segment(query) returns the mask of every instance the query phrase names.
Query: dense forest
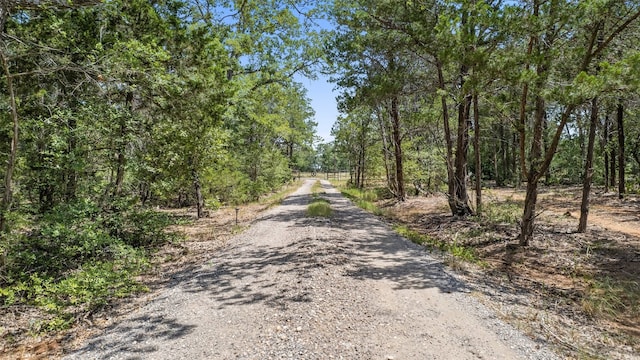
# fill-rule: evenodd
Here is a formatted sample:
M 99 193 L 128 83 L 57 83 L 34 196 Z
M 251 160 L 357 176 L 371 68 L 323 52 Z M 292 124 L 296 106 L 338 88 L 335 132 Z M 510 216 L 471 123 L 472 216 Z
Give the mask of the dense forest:
M 640 190 L 640 25 L 640 2 L 616 0 L 561 1 L 555 0 L 500 1 L 395 0 L 129 0 L 0 0 L 0 107 L 0 161 L 3 177 L 0 204 L 0 308 L 28 304 L 55 314 L 30 329 L 36 332 L 69 327 L 81 314 L 144 288 L 134 278 L 149 266 L 148 254 L 177 236 L 165 229 L 178 220 L 157 208 L 194 207 L 198 218 L 206 217 L 209 210 L 251 202 L 291 181 L 301 171 L 349 171 L 352 187 L 384 186 L 395 201 L 403 202 L 409 194 L 446 193 L 451 215 L 462 218 L 483 213 L 483 188 L 510 186 L 527 188 L 519 225 L 519 245 L 525 247 L 533 241 L 540 185 L 581 185 L 583 192 L 579 231 L 587 231 L 591 186 L 617 192 L 619 197 Z M 316 144 L 314 112 L 298 76 L 314 77 L 319 71 L 331 77 L 338 90 L 341 115 L 333 127 L 334 142 Z
M 586 231 L 592 183 L 603 186 L 606 192 L 615 188 L 621 197 L 640 188 L 640 143 L 638 123 L 638 49 L 640 3 L 625 1 L 377 1 L 336 1 L 332 11 L 338 25 L 328 55 L 335 81 L 344 90 L 339 102 L 343 115 L 334 126 L 335 150 L 345 156 L 352 169 L 352 183 L 358 187 L 382 177 L 396 200 L 404 201 L 409 185 L 418 193 L 446 191 L 452 216 L 464 216 L 482 213 L 482 187 L 490 184 L 526 187 L 519 244 L 527 247 L 533 237 L 539 184 L 583 184 L 583 194 L 579 231 Z

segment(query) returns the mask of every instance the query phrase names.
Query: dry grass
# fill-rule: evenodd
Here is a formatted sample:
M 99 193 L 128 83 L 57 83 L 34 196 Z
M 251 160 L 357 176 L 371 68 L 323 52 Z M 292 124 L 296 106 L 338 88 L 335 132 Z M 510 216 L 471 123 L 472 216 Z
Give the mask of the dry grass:
M 576 233 L 579 210 L 580 188 L 547 188 L 541 192 L 535 241 L 526 249 L 516 247 L 519 230 L 518 225 L 524 191 L 512 189 L 491 189 L 485 193 L 484 216 L 466 219 L 452 218 L 449 213 L 446 198 L 440 195 L 410 199 L 406 202 L 392 205 L 386 213 L 396 222 L 440 241 L 472 249 L 484 266 L 461 266 L 459 257 L 449 256 L 445 260 L 458 270 L 463 270 L 466 278 L 480 289 L 485 288 L 487 304 L 504 313 L 506 318 L 534 337 L 544 337 L 557 344 L 567 358 L 624 358 L 640 353 L 640 239 L 640 200 L 633 197 L 620 201 L 608 194 L 594 195 L 591 208 L 589 233 L 583 234 Z M 504 294 L 491 288 L 508 290 L 512 295 Z

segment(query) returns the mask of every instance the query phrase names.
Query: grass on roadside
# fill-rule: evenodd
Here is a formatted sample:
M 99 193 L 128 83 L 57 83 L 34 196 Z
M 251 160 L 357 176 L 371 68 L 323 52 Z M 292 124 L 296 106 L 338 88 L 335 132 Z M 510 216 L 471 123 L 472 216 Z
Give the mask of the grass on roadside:
M 585 290 L 584 296 L 581 301 L 583 310 L 588 314 L 595 317 L 602 317 L 612 319 L 626 317 L 639 319 L 640 315 L 640 283 L 636 281 L 620 280 L 604 277 L 604 278 L 588 280 L 588 285 Z
M 418 232 L 410 229 L 406 226 L 397 224 L 394 227 L 394 231 L 415 243 L 437 249 L 451 254 L 454 258 L 477 264 L 482 264 L 474 249 L 456 243 L 452 244 Z M 378 207 L 375 203 L 379 198 L 378 192 L 371 190 L 364 190 L 352 188 L 341 189 L 342 194 L 354 202 L 359 207 L 378 216 L 382 216 L 386 218 L 391 219 L 388 212 Z
M 482 264 L 474 249 L 456 243 L 452 244 L 408 228 L 406 225 L 394 225 L 393 229 L 402 236 L 417 244 L 425 246 L 449 253 L 454 257 L 471 263 Z
M 292 193 L 300 187 L 302 183 L 302 180 L 296 180 L 287 184 L 282 188 L 280 190 L 260 199 L 258 202 L 259 204 L 266 205 L 270 208 L 277 205 L 280 205 L 286 197 Z
M 378 195 L 375 191 L 369 190 L 365 190 L 353 188 L 342 188 L 341 191 L 344 196 L 348 198 L 358 206 L 366 211 L 370 212 L 377 216 L 383 216 L 387 215 L 386 211 L 378 207 L 375 203 L 378 199 Z

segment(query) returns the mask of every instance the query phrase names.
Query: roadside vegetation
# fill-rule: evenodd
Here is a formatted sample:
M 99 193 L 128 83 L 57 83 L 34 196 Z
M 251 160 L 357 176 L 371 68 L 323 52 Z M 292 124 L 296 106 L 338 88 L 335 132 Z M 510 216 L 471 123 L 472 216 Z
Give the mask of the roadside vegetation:
M 535 338 L 542 334 L 556 344 L 565 356 L 583 359 L 597 359 L 622 357 L 640 347 L 640 339 L 636 331 L 640 323 L 640 283 L 636 277 L 638 256 L 632 236 L 630 244 L 626 238 L 633 235 L 597 228 L 584 235 L 568 229 L 575 218 L 571 214 L 576 205 L 574 190 L 565 187 L 551 188 L 544 193 L 540 202 L 545 210 L 540 216 L 539 244 L 523 249 L 513 245 L 521 209 L 522 190 L 488 189 L 490 196 L 481 215 L 465 218 L 453 218 L 447 214 L 447 199 L 440 194 L 418 197 L 408 197 L 405 202 L 397 202 L 390 196 L 376 196 L 387 192 L 380 188 L 357 189 L 344 185 L 340 190 L 358 206 L 390 222 L 396 232 L 411 241 L 434 251 L 446 265 L 466 278 L 477 290 L 478 294 L 485 292 L 484 287 L 504 287 L 526 299 L 526 305 L 514 306 L 495 301 L 492 297 L 481 297 L 490 307 L 494 307 L 504 318 Z M 603 217 L 593 220 L 604 226 L 619 222 L 621 217 L 634 215 L 636 208 L 612 210 L 605 201 L 616 202 L 598 197 L 598 210 Z M 626 226 L 630 231 L 640 231 L 640 221 L 634 220 Z M 539 315 L 532 319 L 532 313 Z
M 107 216 L 93 204 L 86 203 L 59 209 L 39 221 L 37 226 L 22 234 L 15 248 L 11 248 L 5 261 L 3 285 L 0 289 L 1 310 L 0 317 L 0 357 L 22 352 L 42 351 L 39 356 L 54 356 L 61 348 L 60 344 L 47 349 L 43 344 L 58 343 L 61 338 L 55 335 L 66 329 L 84 327 L 107 316 L 117 316 L 121 307 L 136 301 L 142 294 L 155 290 L 172 275 L 189 266 L 200 264 L 232 236 L 246 228 L 261 212 L 281 203 L 284 198 L 301 185 L 301 181 L 295 181 L 270 194 L 261 197 L 258 201 L 212 209 L 209 217 L 198 219 L 196 208 L 134 209 L 124 207 L 117 213 L 109 211 Z M 53 339 L 42 342 L 37 339 Z
M 323 171 L 349 170 L 348 188 L 343 191 L 359 206 L 398 225 L 397 230 L 414 241 L 445 250 L 455 267 L 475 269 L 477 281 L 509 293 L 521 303 L 534 304 L 530 314 L 512 315 L 534 338 L 541 332 L 558 343 L 570 358 L 627 358 L 640 352 L 640 318 L 637 308 L 640 250 L 640 223 L 637 218 L 640 181 L 640 79 L 636 70 L 640 64 L 640 3 L 612 0 L 603 5 L 593 1 L 429 1 L 396 6 L 388 1 L 335 1 L 330 13 L 339 26 L 331 37 L 329 57 L 340 95 L 339 107 L 342 112 L 333 128 L 334 142 L 324 148 L 320 157 Z M 546 314 L 559 315 L 547 320 Z
M 374 190 L 365 190 L 356 188 L 345 187 L 341 188 L 341 193 L 355 203 L 359 207 L 367 211 L 379 216 L 385 215 L 384 211 L 376 205 L 378 198 L 378 193 Z
M 244 218 L 282 200 L 281 187 L 292 182 L 296 172 L 313 170 L 314 114 L 303 86 L 292 78 L 295 73 L 309 71 L 319 39 L 310 40 L 315 31 L 307 26 L 311 20 L 294 17 L 295 6 L 274 7 L 260 2 L 242 7 L 243 15 L 221 18 L 218 12 L 233 13 L 234 3 L 191 1 L 11 1 L 0 1 L 0 108 L 0 152 L 2 165 L 0 191 L 0 356 L 30 336 L 44 336 L 88 322 L 123 299 L 142 293 L 153 287 L 144 279 L 160 271 L 172 272 L 163 262 L 179 262 L 193 255 L 188 239 L 194 231 L 206 241 L 243 230 Z M 222 225 L 213 222 L 212 213 L 232 220 Z M 235 208 L 241 221 L 235 225 Z M 262 21 L 246 21 L 250 16 Z
M 147 209 L 132 208 L 127 204 L 113 204 L 106 210 L 91 202 L 80 201 L 75 203 L 60 205 L 37 220 L 25 224 L 25 231 L 16 232 L 5 238 L 0 295 L 0 305 L 5 312 L 27 306 L 34 306 L 46 313 L 39 319 L 33 319 L 28 331 L 34 335 L 68 328 L 81 318 L 107 305 L 114 299 L 127 297 L 137 292 L 146 290 L 145 285 L 137 281 L 136 277 L 150 268 L 150 255 L 162 245 L 180 240 L 180 235 L 165 230 L 168 226 L 176 224 L 178 220 L 165 214 Z M 11 337 L 4 325 L 0 330 L 6 336 Z

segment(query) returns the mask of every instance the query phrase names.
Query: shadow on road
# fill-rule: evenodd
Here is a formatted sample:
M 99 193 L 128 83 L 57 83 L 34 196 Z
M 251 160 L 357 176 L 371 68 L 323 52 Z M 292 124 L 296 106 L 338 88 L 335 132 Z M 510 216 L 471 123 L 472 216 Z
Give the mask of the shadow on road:
M 260 303 L 277 308 L 287 307 L 288 303 L 314 301 L 312 292 L 301 293 L 292 289 L 300 287 L 281 282 L 286 278 L 304 284 L 304 280 L 312 271 L 333 265 L 346 265 L 340 275 L 360 280 L 370 279 L 390 282 L 395 290 L 435 288 L 442 292 L 469 292 L 468 288 L 444 271 L 442 264 L 428 256 L 425 249 L 400 237 L 374 216 L 355 207 L 339 193 L 328 193 L 321 196 L 330 201 L 335 214 L 330 220 L 304 217 L 303 206 L 309 203 L 310 195 L 291 196 L 284 201 L 281 209 L 265 216 L 260 221 L 270 222 L 270 226 L 282 226 L 295 233 L 311 227 L 318 228 L 319 238 L 306 237 L 284 246 L 256 246 L 243 248 L 241 253 L 237 253 L 237 249 L 229 249 L 213 258 L 212 265 L 194 272 L 190 271 L 176 275 L 177 282 L 188 292 L 206 292 L 220 304 L 220 308 Z M 282 278 L 271 278 L 259 276 L 273 266 Z
M 330 219 L 307 218 L 304 213 L 310 200 L 310 195 L 294 195 L 285 199 L 281 207 L 271 211 L 258 220 L 262 232 L 253 234 L 269 241 L 261 241 L 261 245 L 240 241 L 216 254 L 207 266 L 187 269 L 172 275 L 168 286 L 187 293 L 205 293 L 219 309 L 235 306 L 262 304 L 275 309 L 283 309 L 295 303 L 307 303 L 317 301 L 318 292 L 304 284 L 309 277 L 332 273 L 362 281 L 367 280 L 387 281 L 395 290 L 435 288 L 446 293 L 470 291 L 465 285 L 457 281 L 443 270 L 442 264 L 428 256 L 424 249 L 400 237 L 374 216 L 355 207 L 339 193 L 327 193 L 322 196 L 330 201 L 335 215 Z M 77 359 L 87 358 L 83 355 L 98 349 L 108 349 L 104 359 L 125 353 L 127 359 L 146 358 L 147 354 L 163 350 L 144 344 L 149 339 L 178 339 L 195 331 L 195 326 L 181 323 L 174 318 L 163 315 L 168 310 L 158 310 L 154 316 L 141 316 L 108 328 L 103 336 L 94 339 L 72 355 Z M 291 236 L 295 234 L 296 242 L 276 241 L 268 236 Z M 274 278 L 263 274 L 277 274 Z M 275 228 L 286 231 L 268 231 Z
M 126 325 L 114 325 L 106 329 L 103 335 L 92 339 L 84 346 L 72 354 L 74 357 L 79 359 L 96 358 L 94 354 L 98 351 L 102 353 L 99 359 L 104 359 L 125 358 L 129 360 L 143 359 L 147 358 L 149 354 L 161 351 L 157 346 L 145 344 L 148 339 L 160 339 L 169 341 L 181 338 L 189 334 L 195 330 L 196 326 L 181 324 L 175 319 L 171 318 L 167 318 L 161 314 L 142 316 L 127 320 Z M 122 358 L 123 353 L 128 355 Z

